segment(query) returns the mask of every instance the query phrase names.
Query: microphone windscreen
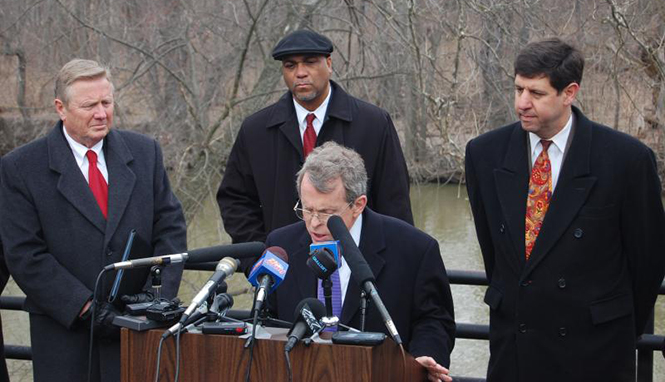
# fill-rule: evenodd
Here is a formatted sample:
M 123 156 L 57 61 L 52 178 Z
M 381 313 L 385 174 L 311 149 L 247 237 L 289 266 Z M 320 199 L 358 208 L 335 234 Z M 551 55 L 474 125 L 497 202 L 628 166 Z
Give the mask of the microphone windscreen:
M 271 252 L 272 253 L 278 257 L 283 261 L 287 263 L 288 263 L 288 255 L 284 249 L 278 246 L 271 246 L 266 249 L 263 254 L 267 252 Z
M 252 285 L 257 286 L 260 284 L 260 276 L 269 275 L 272 277 L 272 284 L 269 293 L 272 293 L 276 288 L 284 279 L 289 266 L 287 262 L 282 259 L 284 258 L 288 259 L 288 256 L 284 250 L 280 247 L 271 247 L 265 250 L 263 255 L 252 268 L 249 275 L 248 280 Z
M 300 319 L 302 309 L 307 305 L 309 309 L 313 314 L 316 319 L 319 320 L 326 315 L 326 310 L 325 306 L 321 301 L 316 298 L 310 297 L 311 298 L 306 298 L 301 301 L 296 307 L 294 314 L 295 319 L 294 322 Z
M 260 242 L 249 242 L 247 243 L 241 243 L 208 247 L 192 250 L 188 252 L 187 263 L 196 263 L 215 262 L 219 261 L 225 257 L 232 257 L 238 259 L 256 257 L 257 255 L 265 250 L 265 244 Z
M 368 281 L 376 282 L 374 276 L 368 264 L 360 252 L 345 224 L 341 217 L 334 215 L 328 219 L 327 226 L 332 236 L 339 241 L 342 248 L 342 254 L 348 265 L 351 271 L 352 276 L 359 286 L 363 287 L 364 283 Z
M 332 275 L 338 267 L 336 262 L 334 256 L 330 250 L 326 248 L 320 248 L 322 249 L 317 249 L 311 252 L 306 264 L 314 273 L 319 279 L 326 279 Z

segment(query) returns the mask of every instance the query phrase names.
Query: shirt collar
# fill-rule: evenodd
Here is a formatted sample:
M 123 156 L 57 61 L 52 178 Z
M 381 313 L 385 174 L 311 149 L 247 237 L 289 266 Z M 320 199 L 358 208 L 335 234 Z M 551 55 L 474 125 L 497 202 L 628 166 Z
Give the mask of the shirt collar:
M 91 148 L 87 148 L 87 147 L 74 140 L 67 132 L 67 130 L 63 123 L 63 132 L 66 139 L 68 143 L 79 166 L 82 164 L 88 150 L 92 150 L 97 154 L 98 160 L 103 160 L 103 155 L 100 155 L 103 147 L 104 139 L 101 140 Z
M 363 216 L 364 215 L 360 214 L 354 223 L 349 231 L 357 247 L 358 246 L 359 246 L 362 228 L 362 220 Z
M 332 92 L 332 87 L 330 84 L 328 95 L 319 107 L 313 112 L 306 109 L 302 106 L 293 98 L 293 102 L 296 112 L 299 124 L 302 124 L 308 114 L 313 113 L 319 121 L 323 122 L 331 96 Z
M 564 153 L 567 144 L 568 138 L 570 134 L 573 121 L 573 114 L 572 112 L 564 128 L 560 131 L 553 137 L 548 140 L 552 141 L 553 145 L 558 148 L 561 153 Z M 536 134 L 529 132 L 529 136 L 531 152 L 531 157 L 535 158 L 536 148 L 538 144 L 542 140 Z

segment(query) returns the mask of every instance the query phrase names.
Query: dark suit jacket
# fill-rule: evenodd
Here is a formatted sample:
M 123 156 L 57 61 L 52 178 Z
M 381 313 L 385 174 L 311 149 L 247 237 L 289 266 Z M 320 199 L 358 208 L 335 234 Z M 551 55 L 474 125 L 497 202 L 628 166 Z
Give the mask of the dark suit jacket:
M 377 289 L 395 324 L 407 350 L 414 356 L 429 355 L 446 367 L 450 364 L 450 353 L 453 349 L 455 330 L 453 303 L 446 273 L 437 241 L 425 233 L 398 219 L 378 214 L 366 208 L 363 217 L 361 238 L 359 248 L 375 276 Z M 316 278 L 306 264 L 311 240 L 303 221 L 276 230 L 269 235 L 266 246 L 279 246 L 285 249 L 289 257 L 289 268 L 283 282 L 270 297 L 270 308 L 279 319 L 293 322 L 295 308 L 302 299 L 316 296 L 317 284 Z M 360 329 L 360 288 L 351 275 L 340 319 L 342 323 Z M 370 303 L 367 312 L 365 331 L 388 333 L 375 305 Z
M 517 123 L 486 133 L 468 143 L 466 155 L 466 175 L 468 192 L 487 275 L 490 281 L 484 300 L 490 307 L 490 357 L 488 381 L 627 381 L 634 380 L 636 337 L 641 334 L 654 303 L 664 272 L 665 222 L 654 153 L 634 138 L 588 120 L 577 108 L 573 108 L 575 120 L 573 134 L 550 205 L 529 261 L 525 261 L 525 218 L 529 173 L 528 136 Z
M 297 200 L 296 174 L 304 162 L 298 122 L 291 93 L 287 92 L 274 104 L 246 118 L 241 127 L 227 163 L 226 169 L 217 197 L 225 229 L 235 242 L 264 241 L 268 233 L 278 228 L 298 221 L 292 209 Z M 317 147 L 327 141 L 333 141 L 357 151 L 362 157 L 369 177 L 368 196 L 368 206 L 378 212 L 399 218 L 413 225 L 409 194 L 409 181 L 407 169 L 397 134 L 389 114 L 384 110 L 349 95 L 339 85 L 331 81 L 332 94 L 324 122 L 316 142 Z
M 180 204 L 171 191 L 158 143 L 150 138 L 128 131 L 111 130 L 105 139 L 104 150 L 109 176 L 109 197 L 108 222 L 104 218 L 66 141 L 60 121 L 49 134 L 15 150 L 3 158 L 1 176 L 2 181 L 0 211 L 3 218 L 1 230 L 8 266 L 15 280 L 27 296 L 24 308 L 31 314 L 32 349 L 35 380 L 84 380 L 87 363 L 87 333 L 77 316 L 84 305 L 91 297 L 97 275 L 105 265 L 120 261 L 128 233 L 133 229 L 150 244 L 152 250 L 145 257 L 186 251 L 186 228 Z M 182 267 L 167 267 L 163 276 L 163 288 L 166 298 L 176 295 L 182 271 Z M 110 360 L 100 356 L 102 372 L 120 367 L 115 359 Z M 106 296 L 113 278 L 107 276 L 99 296 Z

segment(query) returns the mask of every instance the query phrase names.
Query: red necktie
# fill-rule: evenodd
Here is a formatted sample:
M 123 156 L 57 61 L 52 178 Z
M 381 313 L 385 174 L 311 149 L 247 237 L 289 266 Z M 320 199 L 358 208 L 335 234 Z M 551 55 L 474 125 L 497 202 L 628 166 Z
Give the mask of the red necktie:
M 311 113 L 306 116 L 306 120 L 307 124 L 303 139 L 303 152 L 305 159 L 308 155 L 314 148 L 316 141 L 317 136 L 312 123 L 315 118 L 315 114 Z
M 548 209 L 550 200 L 552 195 L 552 176 L 551 165 L 547 151 L 552 141 L 540 140 L 543 149 L 537 158 L 532 170 L 529 185 L 529 191 L 527 201 L 525 228 L 526 261 L 530 259 L 530 255 L 540 230 L 546 213 Z
M 89 162 L 88 176 L 89 186 L 98 204 L 105 219 L 107 218 L 108 204 L 108 186 L 102 174 L 97 167 L 97 154 L 91 150 L 87 150 L 86 156 Z

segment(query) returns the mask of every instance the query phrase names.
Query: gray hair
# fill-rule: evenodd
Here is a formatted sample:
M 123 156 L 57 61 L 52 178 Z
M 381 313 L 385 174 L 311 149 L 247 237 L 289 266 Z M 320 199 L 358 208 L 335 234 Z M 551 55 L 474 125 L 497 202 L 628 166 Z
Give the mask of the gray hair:
M 303 166 L 297 174 L 296 188 L 300 197 L 300 188 L 304 175 L 308 174 L 309 179 L 316 190 L 322 193 L 328 193 L 333 191 L 329 184 L 340 176 L 346 192 L 346 200 L 349 204 L 362 195 L 366 195 L 368 178 L 363 159 L 358 153 L 351 149 L 340 145 L 334 142 L 330 141 L 313 150 L 308 156 Z
M 68 92 L 71 86 L 76 80 L 90 80 L 102 77 L 106 78 L 114 89 L 111 80 L 111 76 L 109 68 L 93 60 L 77 59 L 73 59 L 63 66 L 56 77 L 55 86 L 55 98 L 61 100 L 64 104 L 68 104 L 69 96 Z

